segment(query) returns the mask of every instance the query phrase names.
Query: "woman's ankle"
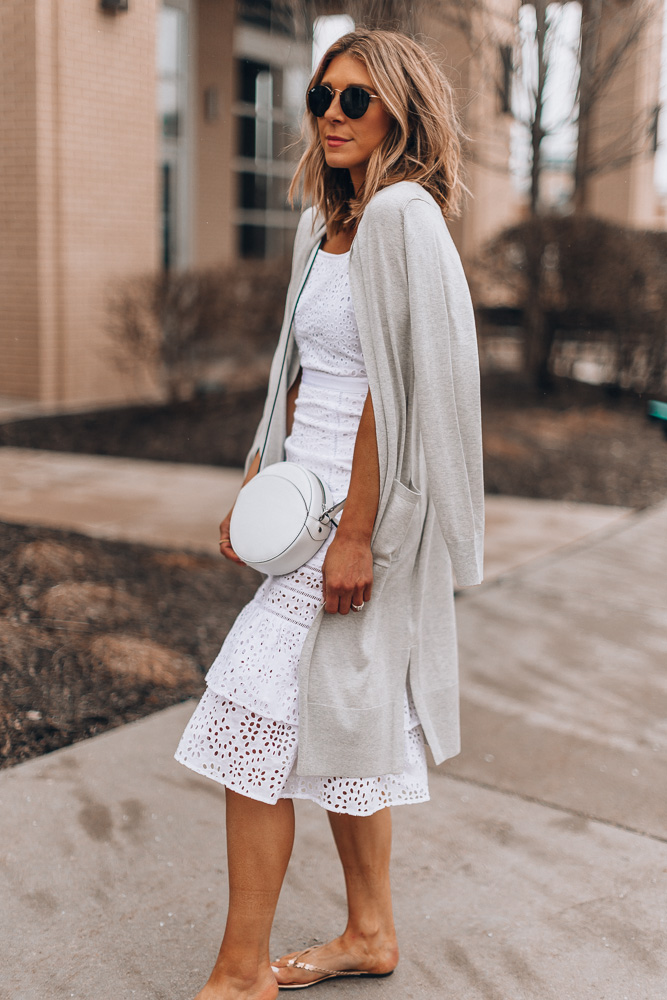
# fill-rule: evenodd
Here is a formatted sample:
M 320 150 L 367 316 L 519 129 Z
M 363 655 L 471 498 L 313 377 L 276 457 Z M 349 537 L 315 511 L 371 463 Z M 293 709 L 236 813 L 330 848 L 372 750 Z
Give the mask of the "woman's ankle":
M 381 926 L 366 921 L 363 925 L 348 925 L 340 938 L 341 944 L 345 950 L 357 955 L 361 958 L 366 957 L 376 967 L 376 971 L 389 971 L 397 965 L 399 956 L 398 942 L 393 924 L 389 926 Z
M 212 973 L 207 983 L 197 995 L 194 1000 L 275 1000 L 278 995 L 277 981 L 271 970 L 263 970 L 253 976 L 240 976 L 236 974 L 228 974 L 224 970 L 216 968 Z

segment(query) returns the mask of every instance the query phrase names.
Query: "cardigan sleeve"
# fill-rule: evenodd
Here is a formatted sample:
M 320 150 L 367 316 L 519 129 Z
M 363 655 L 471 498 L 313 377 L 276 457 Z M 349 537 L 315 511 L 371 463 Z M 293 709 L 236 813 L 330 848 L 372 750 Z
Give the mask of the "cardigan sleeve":
M 415 197 L 404 208 L 404 232 L 415 399 L 426 466 L 428 488 L 459 586 L 472 586 L 482 581 L 484 517 L 479 367 L 474 315 L 468 287 L 458 254 L 438 206 Z

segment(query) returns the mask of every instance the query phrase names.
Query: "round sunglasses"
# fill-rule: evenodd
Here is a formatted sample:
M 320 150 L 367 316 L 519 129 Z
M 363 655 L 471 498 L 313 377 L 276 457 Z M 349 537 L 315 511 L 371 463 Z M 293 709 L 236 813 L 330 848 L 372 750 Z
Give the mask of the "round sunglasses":
M 308 104 L 311 111 L 318 118 L 323 117 L 333 101 L 335 92 L 340 94 L 340 105 L 345 116 L 351 119 L 360 119 L 368 109 L 372 98 L 380 99 L 379 95 L 371 94 L 361 86 L 349 86 L 343 90 L 334 89 L 320 83 L 308 91 Z

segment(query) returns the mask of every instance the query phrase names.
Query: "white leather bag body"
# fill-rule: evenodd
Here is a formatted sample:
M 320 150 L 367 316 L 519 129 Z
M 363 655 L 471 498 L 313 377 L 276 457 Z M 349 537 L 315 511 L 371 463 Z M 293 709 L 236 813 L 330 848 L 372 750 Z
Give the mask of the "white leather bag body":
M 246 564 L 268 575 L 281 575 L 291 572 L 312 558 L 330 534 L 332 526 L 336 526 L 333 516 L 342 508 L 344 501 L 333 506 L 330 490 L 316 475 L 307 469 L 291 462 L 280 462 L 265 467 L 241 489 L 232 513 L 230 524 L 230 541 L 235 552 Z

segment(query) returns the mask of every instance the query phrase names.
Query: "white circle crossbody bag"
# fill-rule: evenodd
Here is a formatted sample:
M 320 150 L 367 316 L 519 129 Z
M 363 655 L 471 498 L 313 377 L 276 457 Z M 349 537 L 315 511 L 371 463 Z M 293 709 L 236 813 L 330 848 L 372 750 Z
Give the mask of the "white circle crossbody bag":
M 242 561 L 261 572 L 271 575 L 282 575 L 293 571 L 313 557 L 337 524 L 333 517 L 343 508 L 347 498 L 334 505 L 329 487 L 313 472 L 294 463 L 283 461 L 262 468 L 241 490 L 234 506 L 230 523 L 230 541 L 233 549 Z M 283 376 L 290 336 L 298 302 L 315 259 L 315 254 L 300 289 L 292 312 L 278 384 L 262 450 L 262 458 L 266 446 L 280 383 Z
M 233 510 L 230 525 L 230 539 L 232 547 L 241 560 L 253 568 L 270 575 L 282 575 L 293 571 L 312 558 L 337 524 L 333 517 L 343 508 L 345 500 L 333 505 L 330 490 L 322 480 L 308 469 L 290 462 L 279 462 L 268 466 L 255 475 L 241 490 Z

